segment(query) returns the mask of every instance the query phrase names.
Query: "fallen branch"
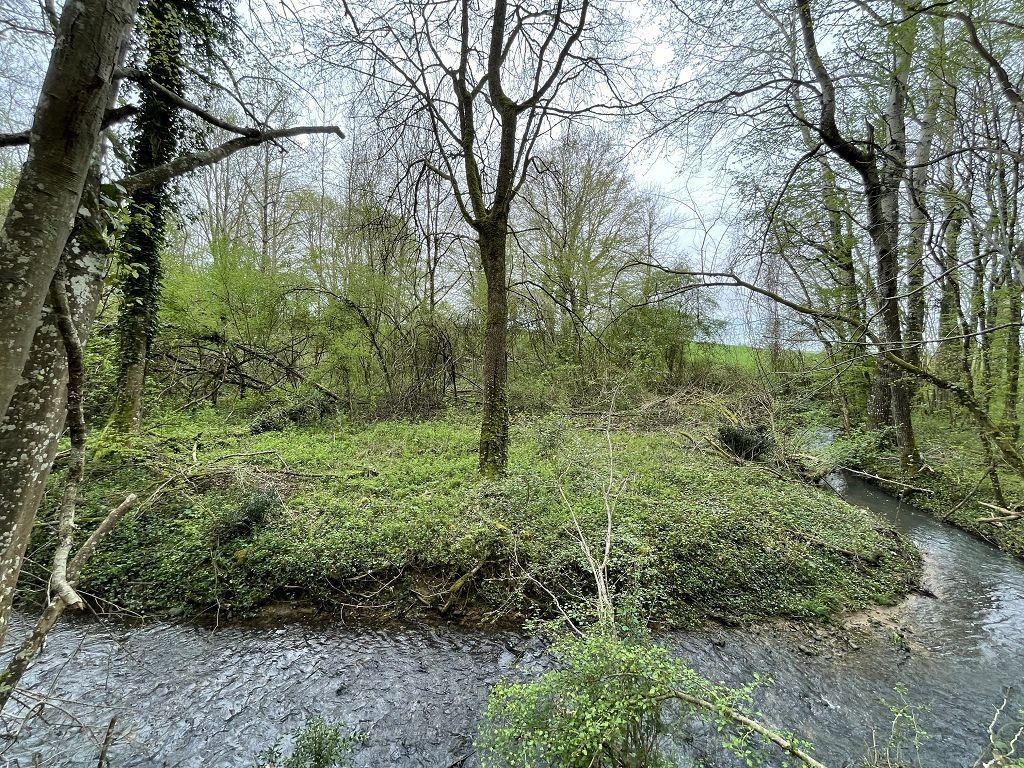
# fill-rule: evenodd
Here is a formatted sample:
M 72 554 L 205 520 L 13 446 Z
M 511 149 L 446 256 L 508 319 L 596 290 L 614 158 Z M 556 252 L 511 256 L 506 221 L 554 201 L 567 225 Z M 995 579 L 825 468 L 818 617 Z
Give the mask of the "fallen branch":
M 916 486 L 899 481 L 846 467 L 840 466 L 837 468 L 855 475 L 906 488 L 912 490 L 930 495 L 934 494 L 933 490 Z
M 977 519 L 976 522 L 990 524 L 998 526 L 1004 523 L 1013 521 L 1024 517 L 1024 510 L 1016 510 L 1010 509 L 993 504 L 979 501 L 978 505 L 997 511 L 1000 515 Z
M 439 610 L 440 615 L 447 615 L 452 608 L 455 601 L 464 589 L 476 575 L 489 561 L 490 557 L 490 552 L 481 557 L 471 570 L 456 580 L 449 589 L 447 598 Z
M 310 385 L 336 402 L 341 403 L 345 400 L 339 395 L 321 384 L 311 380 L 294 366 L 279 359 L 272 354 L 254 348 L 239 342 L 234 342 L 235 347 L 279 368 L 288 376 L 293 376 L 302 382 Z
M 756 721 L 733 708 L 723 704 L 717 704 L 681 691 L 673 691 L 667 696 L 719 714 L 720 714 L 760 735 L 790 755 L 796 758 L 810 768 L 826 768 L 826 766 L 812 757 L 797 746 L 794 742 L 778 732 Z

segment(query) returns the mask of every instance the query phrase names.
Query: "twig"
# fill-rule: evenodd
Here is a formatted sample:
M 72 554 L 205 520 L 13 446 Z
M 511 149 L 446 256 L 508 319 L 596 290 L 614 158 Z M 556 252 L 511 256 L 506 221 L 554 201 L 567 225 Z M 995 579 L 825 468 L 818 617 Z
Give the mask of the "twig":
M 875 475 L 858 470 L 843 466 L 839 466 L 838 469 L 849 472 L 858 476 L 864 477 L 899 486 L 930 495 L 934 494 L 933 490 L 916 486 L 888 478 Z
M 117 722 L 117 717 L 115 714 L 111 719 L 108 725 L 104 739 L 100 750 L 97 764 L 97 768 L 104 768 L 109 765 L 108 752 L 114 737 L 114 729 Z

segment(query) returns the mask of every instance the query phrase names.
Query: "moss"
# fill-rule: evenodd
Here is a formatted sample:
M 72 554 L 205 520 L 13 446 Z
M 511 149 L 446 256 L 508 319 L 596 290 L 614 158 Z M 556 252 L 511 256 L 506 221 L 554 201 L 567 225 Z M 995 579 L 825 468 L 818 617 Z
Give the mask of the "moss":
M 299 599 L 329 610 L 352 605 L 381 614 L 401 614 L 414 606 L 478 621 L 553 613 L 552 594 L 568 605 L 592 593 L 592 581 L 561 489 L 595 550 L 603 547 L 608 460 L 605 435 L 555 419 L 513 426 L 509 473 L 497 483 L 480 480 L 477 471 L 477 425 L 469 419 L 289 430 L 255 435 L 210 413 L 167 421 L 151 430 L 141 442 L 94 462 L 83 521 L 118 502 L 128 490 L 145 494 L 169 480 L 157 498 L 124 521 L 85 570 L 82 587 L 99 601 L 147 614 L 176 608 L 192 615 L 215 608 L 246 613 L 276 601 Z M 633 433 L 613 433 L 615 525 L 609 576 L 618 593 L 654 620 L 678 626 L 714 616 L 742 619 L 779 615 L 813 617 L 898 599 L 913 578 L 918 558 L 910 545 L 870 515 L 816 489 L 777 479 L 755 466 L 740 467 L 691 451 L 689 441 L 673 432 Z M 47 538 L 45 524 L 35 534 L 40 544 Z

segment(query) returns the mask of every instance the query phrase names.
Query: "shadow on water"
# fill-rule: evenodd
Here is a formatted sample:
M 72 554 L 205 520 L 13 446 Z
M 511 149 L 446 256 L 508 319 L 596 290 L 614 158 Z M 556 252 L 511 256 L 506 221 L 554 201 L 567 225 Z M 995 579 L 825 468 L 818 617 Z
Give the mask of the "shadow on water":
M 520 635 L 441 628 L 386 631 L 294 624 L 271 630 L 232 628 L 215 631 L 189 626 L 162 623 L 139 629 L 99 622 L 69 621 L 60 625 L 26 680 L 25 707 L 44 696 L 54 702 L 44 718 L 34 718 L 0 760 L 26 768 L 38 752 L 45 766 L 92 766 L 111 715 L 118 716 L 118 737 L 110 753 L 113 766 L 252 766 L 255 753 L 314 713 L 369 733 L 356 761 L 360 766 L 447 768 L 472 751 L 473 735 L 489 689 L 500 677 L 543 665 L 542 647 Z M 875 742 L 885 743 L 893 717 L 888 705 L 900 701 L 895 687 L 905 684 L 907 701 L 920 708 L 917 722 L 929 734 L 920 747 L 920 764 L 932 768 L 971 766 L 989 741 L 985 731 L 1007 688 L 1024 682 L 1024 568 L 1021 563 L 853 478 L 832 477 L 831 482 L 852 502 L 872 509 L 906 533 L 925 554 L 924 586 L 937 596 L 913 595 L 898 608 L 855 618 L 835 631 L 780 624 L 745 630 L 714 628 L 668 636 L 667 642 L 704 675 L 730 683 L 745 683 L 756 673 L 771 675 L 775 684 L 761 690 L 756 703 L 769 720 L 812 739 L 818 756 L 833 766 L 854 764 Z M 27 629 L 27 617 L 16 617 L 13 637 Z M 1018 697 L 1010 703 L 1013 711 L 1024 704 Z

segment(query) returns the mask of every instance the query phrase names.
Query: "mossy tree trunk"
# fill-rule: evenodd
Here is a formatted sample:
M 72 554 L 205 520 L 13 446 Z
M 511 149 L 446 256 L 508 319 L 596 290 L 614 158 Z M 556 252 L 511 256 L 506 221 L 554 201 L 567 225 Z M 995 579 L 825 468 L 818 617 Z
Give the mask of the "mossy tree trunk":
M 1002 416 L 1003 428 L 1016 442 L 1020 436 L 1020 424 L 1018 415 L 1019 383 L 1021 368 L 1021 352 L 1020 325 L 1022 318 L 1022 297 L 1008 266 L 1004 282 L 1010 292 L 1008 303 L 1008 322 L 1012 324 L 1007 330 L 1005 357 L 1005 390 L 1003 400 L 1003 412 Z
M 131 198 L 131 221 L 125 236 L 120 274 L 123 303 L 118 322 L 118 376 L 115 400 L 109 423 L 119 431 L 138 431 L 141 425 L 147 367 L 150 350 L 157 331 L 159 295 L 162 271 L 161 252 L 165 239 L 166 219 L 170 203 L 168 181 L 137 191 Z M 166 164 L 177 154 L 180 134 L 179 110 L 156 92 L 143 89 L 132 161 L 133 172 L 138 173 Z M 162 0 L 147 4 L 144 28 L 148 50 L 146 71 L 156 82 L 177 93 L 181 93 L 183 81 L 181 21 L 173 3 Z

